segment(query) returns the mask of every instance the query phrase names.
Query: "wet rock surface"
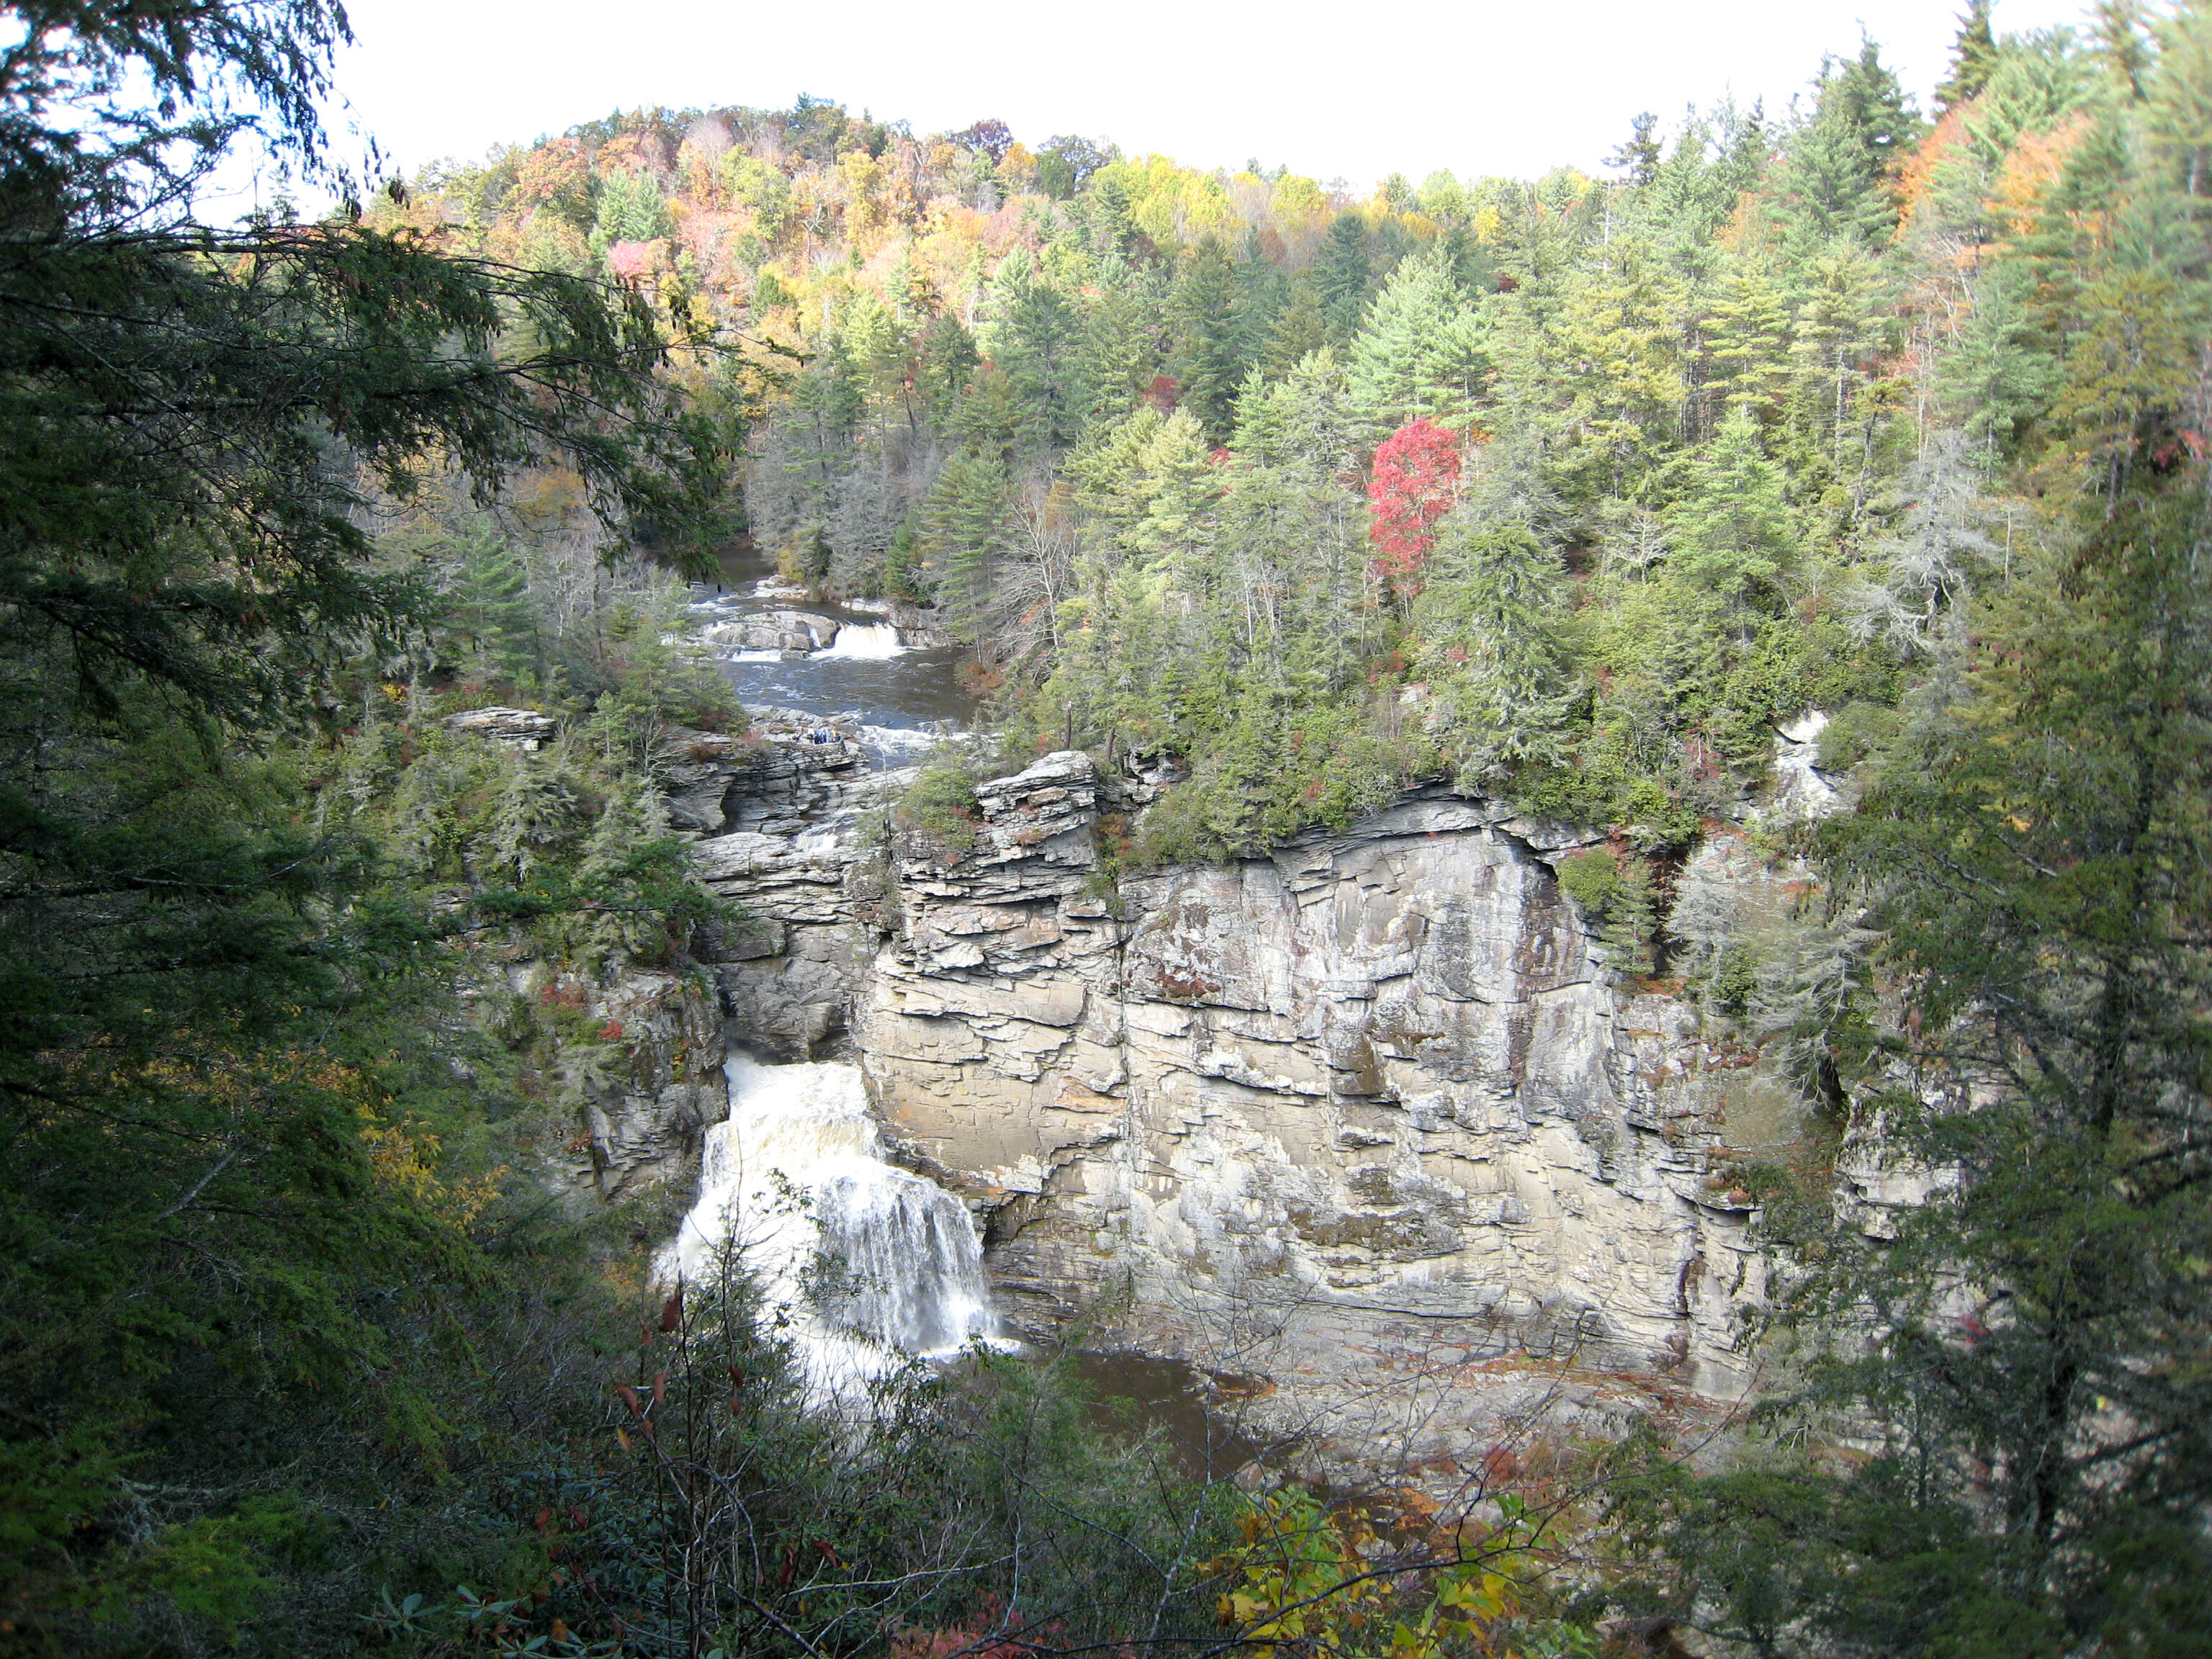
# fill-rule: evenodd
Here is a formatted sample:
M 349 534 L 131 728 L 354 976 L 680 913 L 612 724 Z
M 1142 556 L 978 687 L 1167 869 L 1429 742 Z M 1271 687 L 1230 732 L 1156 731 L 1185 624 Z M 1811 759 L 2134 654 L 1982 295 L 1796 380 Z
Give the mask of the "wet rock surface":
M 842 625 L 837 620 L 816 613 L 787 609 L 760 611 L 736 619 L 714 623 L 701 629 L 701 637 L 710 645 L 750 651 L 783 651 L 806 653 L 829 648 L 834 644 Z

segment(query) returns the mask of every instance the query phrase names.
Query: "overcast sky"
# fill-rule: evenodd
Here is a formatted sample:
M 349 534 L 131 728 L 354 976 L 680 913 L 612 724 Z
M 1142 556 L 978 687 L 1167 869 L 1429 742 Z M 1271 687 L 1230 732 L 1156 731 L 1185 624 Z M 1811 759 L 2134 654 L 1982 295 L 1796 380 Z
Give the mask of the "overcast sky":
M 928 132 L 997 116 L 1030 143 L 1072 131 L 1206 167 L 1260 161 L 1363 187 L 1390 172 L 1534 174 L 1561 163 L 1593 168 L 1645 108 L 1672 124 L 1686 103 L 1760 97 L 1778 111 L 1815 75 L 1823 52 L 1856 51 L 1863 22 L 1922 100 L 1943 72 L 1957 7 L 1923 0 L 1401 0 L 1365 4 L 1136 0 L 1112 5 L 848 0 L 757 6 L 684 0 L 348 0 L 359 44 L 341 58 L 338 80 L 356 121 L 402 169 L 548 135 L 622 106 L 783 106 L 804 91 Z M 1998 0 L 2001 32 L 2076 21 L 2081 0 Z

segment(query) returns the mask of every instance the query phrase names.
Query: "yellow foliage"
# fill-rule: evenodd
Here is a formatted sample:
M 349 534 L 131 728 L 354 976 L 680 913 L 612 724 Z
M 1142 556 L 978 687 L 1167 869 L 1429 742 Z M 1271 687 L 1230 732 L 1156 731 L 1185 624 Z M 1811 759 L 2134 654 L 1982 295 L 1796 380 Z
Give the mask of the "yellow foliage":
M 846 224 L 848 234 L 856 243 L 872 243 L 884 230 L 888 217 L 884 198 L 885 170 L 883 165 L 863 150 L 847 151 L 837 164 L 847 196 Z
M 1295 174 L 1286 175 L 1277 181 L 1273 188 L 1271 210 L 1278 225 L 1286 234 L 1295 230 L 1318 228 L 1328 213 L 1328 198 L 1317 183 L 1312 179 Z
M 1523 1609 L 1519 1586 L 1503 1571 L 1522 1549 L 1511 1528 L 1482 1535 L 1467 1559 L 1420 1553 L 1401 1567 L 1398 1547 L 1378 1534 L 1364 1509 L 1326 1510 L 1311 1494 L 1294 1487 L 1249 1502 L 1237 1521 L 1242 1542 L 1206 1565 L 1206 1576 L 1220 1583 L 1216 1613 L 1243 1653 L 1278 1659 L 1285 1653 L 1325 1655 L 1333 1659 L 1446 1659 L 1446 1656 L 1502 1656 L 1511 1652 L 1509 1628 Z
M 471 1225 L 498 1194 L 500 1182 L 507 1172 L 503 1166 L 478 1177 L 448 1182 L 440 1176 L 437 1166 L 442 1149 L 441 1139 L 412 1121 L 396 1124 L 380 1116 L 372 1106 L 363 1105 L 357 1109 L 362 1122 L 361 1138 L 368 1146 L 371 1164 L 381 1185 L 411 1199 L 425 1211 L 457 1229 Z
M 518 478 L 511 492 L 512 508 L 526 527 L 539 533 L 568 524 L 586 507 L 586 492 L 581 475 L 570 467 L 556 466 L 535 470 Z
M 1209 234 L 1232 240 L 1242 234 L 1246 222 L 1216 176 L 1179 166 L 1171 158 L 1154 155 L 1113 164 L 1109 169 L 1127 191 L 1132 221 L 1153 241 L 1164 246 L 1194 241 Z

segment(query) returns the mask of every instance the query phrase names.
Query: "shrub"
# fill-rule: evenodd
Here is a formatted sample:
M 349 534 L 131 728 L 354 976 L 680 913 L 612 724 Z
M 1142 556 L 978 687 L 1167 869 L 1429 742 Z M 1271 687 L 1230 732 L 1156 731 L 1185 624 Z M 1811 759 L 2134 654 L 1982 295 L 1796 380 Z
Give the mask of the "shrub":
M 1657 915 L 1654 880 L 1647 861 L 1624 848 L 1594 847 L 1565 856 L 1556 866 L 1560 886 L 1590 921 L 1607 961 L 1617 971 L 1628 975 L 1647 975 L 1654 969 Z
M 972 846 L 981 822 L 975 798 L 976 780 L 971 763 L 964 756 L 939 756 L 924 767 L 895 810 L 895 821 L 900 830 L 933 843 L 939 853 L 955 858 Z

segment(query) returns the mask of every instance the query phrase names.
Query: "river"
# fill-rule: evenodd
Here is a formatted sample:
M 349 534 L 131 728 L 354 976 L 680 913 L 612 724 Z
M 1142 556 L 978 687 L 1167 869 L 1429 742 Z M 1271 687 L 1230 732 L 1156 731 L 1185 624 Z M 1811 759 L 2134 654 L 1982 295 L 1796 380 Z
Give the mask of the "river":
M 863 725 L 902 731 L 965 728 L 975 716 L 974 701 L 961 689 L 957 670 L 963 653 L 958 647 L 926 648 L 901 646 L 881 611 L 808 601 L 802 591 L 779 586 L 772 560 L 746 549 L 724 552 L 719 583 L 694 585 L 692 611 L 702 630 L 778 611 L 796 611 L 839 623 L 839 636 L 830 648 L 809 653 L 726 649 L 719 654 L 720 667 L 745 704 L 799 709 L 821 715 L 854 714 Z

